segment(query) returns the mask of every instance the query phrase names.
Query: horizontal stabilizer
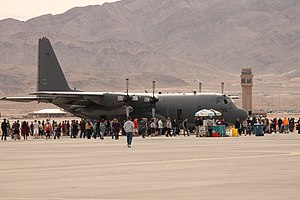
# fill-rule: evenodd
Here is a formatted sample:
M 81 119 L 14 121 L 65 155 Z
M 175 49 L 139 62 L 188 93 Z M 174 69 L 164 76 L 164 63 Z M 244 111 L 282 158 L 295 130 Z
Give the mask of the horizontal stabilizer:
M 41 91 L 37 92 L 31 93 L 31 95 L 46 96 L 52 96 L 57 97 L 55 96 L 64 97 L 71 97 L 88 96 L 102 96 L 105 94 L 102 92 L 91 92 L 69 91 Z

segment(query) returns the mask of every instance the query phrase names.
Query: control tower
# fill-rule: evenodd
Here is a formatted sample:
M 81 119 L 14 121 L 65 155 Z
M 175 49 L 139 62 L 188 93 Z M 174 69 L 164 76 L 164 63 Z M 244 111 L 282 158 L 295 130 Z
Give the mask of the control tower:
M 252 68 L 243 68 L 241 72 L 241 77 L 242 95 L 242 108 L 248 111 L 249 115 L 253 114 L 252 113 L 252 95 L 253 79 Z

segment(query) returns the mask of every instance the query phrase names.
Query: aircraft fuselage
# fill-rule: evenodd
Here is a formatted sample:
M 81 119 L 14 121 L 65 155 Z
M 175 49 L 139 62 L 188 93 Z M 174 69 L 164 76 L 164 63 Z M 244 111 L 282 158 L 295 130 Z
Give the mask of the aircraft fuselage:
M 237 107 L 228 96 L 220 94 L 207 94 L 203 93 L 193 94 L 188 93 L 184 94 L 157 94 L 156 97 L 158 101 L 155 105 L 155 117 L 165 119 L 168 117 L 181 121 L 188 117 L 189 122 L 193 122 L 195 117 L 196 112 L 202 109 L 214 109 L 223 113 L 224 119 L 230 123 L 234 123 L 236 119 L 245 120 L 247 117 L 247 111 Z M 98 120 L 102 117 L 110 118 L 117 117 L 121 119 L 126 119 L 124 102 L 117 102 L 116 95 L 104 94 L 103 98 L 93 105 L 89 100 L 85 106 L 84 99 L 74 99 L 70 102 L 67 102 L 67 99 L 59 98 L 53 101 L 54 104 L 76 115 L 87 119 Z M 145 99 L 141 96 L 137 101 L 133 101 L 129 103 L 130 111 L 130 116 L 133 118 L 139 118 L 144 117 L 149 118 L 153 117 L 151 112 L 153 105 L 143 100 Z

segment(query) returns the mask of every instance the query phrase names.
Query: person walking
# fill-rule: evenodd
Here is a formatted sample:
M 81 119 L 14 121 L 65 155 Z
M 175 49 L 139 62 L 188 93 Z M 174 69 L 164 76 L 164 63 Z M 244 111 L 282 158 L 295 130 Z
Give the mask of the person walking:
M 296 129 L 297 131 L 298 129 L 298 134 L 300 134 L 300 117 L 297 122 Z
M 188 128 L 188 119 L 186 118 L 182 123 L 183 130 L 183 134 L 185 137 L 187 132 L 187 136 L 190 136 Z
M 33 130 L 34 132 L 33 128 L 34 130 L 33 126 L 33 122 L 32 121 L 29 127 L 30 129 L 30 135 L 33 136 Z
M 279 133 L 283 133 L 284 132 L 283 129 L 284 131 L 283 126 L 283 121 L 280 117 L 277 122 L 278 128 Z
M 283 123 L 283 127 L 284 133 L 289 133 L 289 120 L 285 117 L 284 116 Z
M 39 124 L 36 119 L 35 121 L 34 119 L 33 126 L 33 133 L 34 139 L 38 139 L 39 133 Z
M 238 129 L 238 133 L 240 137 L 241 135 L 241 123 L 238 117 L 235 122 L 235 129 Z
M 196 137 L 202 136 L 200 134 L 200 126 L 201 120 L 199 116 L 196 116 L 195 121 L 195 129 Z
M 127 144 L 128 148 L 131 148 L 132 141 L 133 135 L 133 130 L 134 126 L 133 122 L 132 122 L 130 117 L 128 117 L 126 122 L 125 122 L 123 127 L 126 133 L 127 139 Z
M 106 119 L 105 122 L 106 127 L 104 135 L 107 135 L 108 136 L 112 134 L 111 131 L 112 133 L 111 128 L 111 121 L 108 119 Z
M 57 139 L 55 138 L 60 139 L 62 130 L 61 129 L 62 125 L 61 127 L 61 123 L 59 123 L 55 122 L 54 125 L 53 130 L 54 128 L 54 139 Z
M 45 134 L 44 129 L 44 124 L 40 121 L 38 121 L 39 127 L 39 138 L 43 138 Z
M 294 118 L 290 118 L 289 123 L 289 130 L 292 134 L 294 132 L 295 124 L 295 119 Z
M 106 130 L 106 126 L 107 124 L 105 119 L 102 119 L 99 124 L 100 132 L 100 139 L 103 140 L 104 138 L 104 137 Z
M 92 136 L 95 140 L 99 134 L 100 136 L 100 121 L 94 121 L 93 128 L 93 132 Z
M 168 136 L 172 137 L 171 131 L 172 129 L 172 123 L 170 117 L 168 117 L 166 121 L 166 137 L 170 137 Z
M 6 138 L 8 131 L 8 125 L 5 118 L 4 120 L 3 118 L 3 122 L 1 123 L 2 135 L 1 140 L 4 140 L 2 139 L 7 140 Z
M 12 137 L 13 132 L 12 134 L 12 128 L 11 128 L 9 120 L 6 120 L 7 126 L 7 135 Z
M 51 125 L 49 121 L 48 121 L 45 126 L 45 130 L 46 140 L 49 139 L 51 139 L 52 126 Z
M 156 130 L 157 126 L 155 120 L 153 119 L 151 119 L 150 125 L 150 129 L 151 137 L 154 137 L 155 135 Z
M 207 128 L 207 136 L 212 137 L 213 127 L 213 121 L 212 116 L 211 118 L 207 120 L 206 124 Z
M 115 119 L 114 117 L 112 124 L 112 133 L 113 131 L 112 135 L 112 139 L 118 140 L 119 138 L 119 133 L 121 129 L 121 125 L 116 117 Z
M 27 140 L 29 135 L 30 129 L 30 127 L 29 127 L 27 122 L 25 121 L 23 121 L 21 127 L 21 135 L 23 136 L 24 140 Z
M 174 136 L 179 135 L 178 126 L 178 124 L 176 119 L 175 117 L 172 121 L 173 135 Z
M 72 129 L 73 138 L 77 138 L 78 136 L 78 134 L 80 127 L 78 120 L 74 120 L 73 122 Z
M 86 131 L 86 135 L 87 139 L 91 139 L 91 138 L 93 131 L 93 125 L 91 121 L 89 119 L 86 123 L 85 127 Z
M 142 136 L 144 139 L 147 131 L 147 118 L 142 118 L 139 123 L 139 126 L 141 133 Z
M 12 126 L 13 134 L 13 138 L 12 139 L 16 140 L 16 139 L 20 140 L 20 124 L 18 119 Z
M 83 138 L 87 137 L 86 136 L 86 125 L 85 127 L 86 123 L 84 119 L 81 119 L 80 124 L 80 136 L 78 137 Z
M 134 124 L 133 135 L 135 136 L 139 136 L 139 128 L 138 124 L 139 126 L 138 120 L 136 117 L 133 122 Z
M 159 134 L 161 137 L 163 134 L 163 123 L 162 119 L 159 119 L 157 123 L 158 124 L 158 128 Z
M 18 119 L 17 121 L 13 123 L 12 127 L 13 133 L 13 138 L 12 139 L 16 140 L 16 139 L 20 140 L 21 136 L 20 138 L 20 124 Z

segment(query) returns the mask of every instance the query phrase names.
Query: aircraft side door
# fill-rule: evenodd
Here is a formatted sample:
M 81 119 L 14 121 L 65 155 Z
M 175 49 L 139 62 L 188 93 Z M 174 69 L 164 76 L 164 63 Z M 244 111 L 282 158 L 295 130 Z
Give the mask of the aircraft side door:
M 182 122 L 183 120 L 182 112 L 182 108 L 178 108 L 176 112 L 176 118 L 178 122 Z

